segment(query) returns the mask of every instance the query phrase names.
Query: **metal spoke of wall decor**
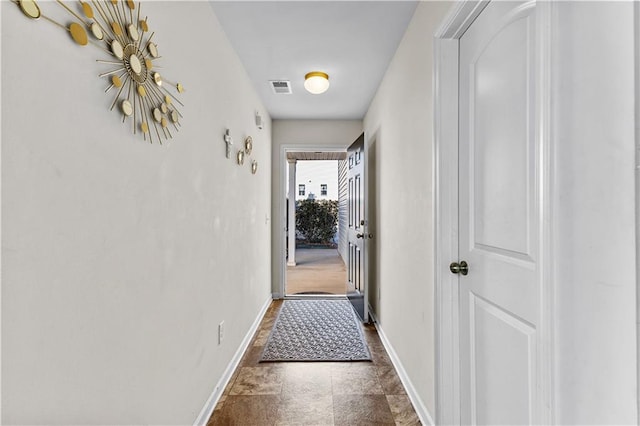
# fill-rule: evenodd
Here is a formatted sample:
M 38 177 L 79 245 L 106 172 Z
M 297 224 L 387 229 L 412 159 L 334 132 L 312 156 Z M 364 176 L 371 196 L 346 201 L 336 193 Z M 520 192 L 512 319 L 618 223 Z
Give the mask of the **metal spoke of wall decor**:
M 141 18 L 140 3 L 136 6 L 134 0 L 94 0 L 69 3 L 79 9 L 75 11 L 60 0 L 55 3 L 62 7 L 74 21 L 66 26 L 43 14 L 38 4 L 33 0 L 11 0 L 17 4 L 25 15 L 32 19 L 42 18 L 69 32 L 72 39 L 80 46 L 92 45 L 110 56 L 107 60 L 96 60 L 102 64 L 108 65 L 112 68 L 98 76 L 107 79 L 109 85 L 104 92 L 116 92 L 110 107 L 112 111 L 117 105 L 124 121 L 128 118 L 132 119 L 133 133 L 141 132 L 144 139 L 152 143 L 156 137 L 159 143 L 172 137 L 170 125 L 178 132 L 182 115 L 177 105 L 184 106 L 176 96 L 184 91 L 182 84 L 170 82 L 156 71 L 156 61 L 160 59 L 158 47 L 152 40 L 155 33 L 149 31 L 147 17 Z

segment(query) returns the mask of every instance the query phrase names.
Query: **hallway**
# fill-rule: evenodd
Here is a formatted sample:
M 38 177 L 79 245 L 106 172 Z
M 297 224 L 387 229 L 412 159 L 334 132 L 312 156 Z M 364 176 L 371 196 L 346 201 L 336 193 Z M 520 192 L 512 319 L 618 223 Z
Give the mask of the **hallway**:
M 274 301 L 268 310 L 252 342 L 226 388 L 207 426 L 248 425 L 288 425 L 292 424 L 335 425 L 421 425 L 402 384 L 382 344 L 374 326 L 365 324 L 364 332 L 372 357 L 372 362 L 320 362 L 260 363 L 259 360 L 283 301 Z
M 403 424 L 446 425 L 479 424 L 606 425 L 639 424 L 640 405 L 640 0 L 398 1 L 80 1 L 13 0 L 0 2 L 1 77 L 0 298 L 0 425 L 150 425 Z M 334 277 L 298 256 L 299 265 L 288 269 L 286 256 L 295 257 L 295 200 L 327 196 L 337 189 L 338 195 L 338 246 L 353 288 L 363 289 L 357 300 L 378 322 L 365 328 L 374 362 L 258 363 L 283 297 L 344 298 L 346 278 L 336 271 L 335 286 L 315 286 Z M 291 174 L 293 161 L 324 161 L 339 154 L 338 181 Z M 307 87 L 319 76 L 327 92 L 311 93 Z M 346 154 L 355 141 L 364 148 L 359 155 Z

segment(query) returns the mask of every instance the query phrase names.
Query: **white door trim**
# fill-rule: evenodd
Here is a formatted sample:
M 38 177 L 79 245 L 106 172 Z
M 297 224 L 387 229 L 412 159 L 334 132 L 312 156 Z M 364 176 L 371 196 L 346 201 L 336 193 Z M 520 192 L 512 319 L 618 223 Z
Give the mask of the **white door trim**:
M 277 292 L 273 293 L 273 298 L 281 298 L 286 296 L 285 290 L 286 278 L 286 231 L 287 227 L 286 220 L 287 216 L 285 207 L 287 194 L 286 187 L 286 168 L 289 166 L 286 157 L 288 152 L 346 152 L 346 147 L 339 145 L 311 145 L 284 144 L 280 146 L 279 159 L 280 157 L 280 165 L 278 175 L 278 180 L 279 184 L 282 189 L 282 196 L 278 201 L 277 205 L 278 225 L 279 235 L 274 237 L 282 240 L 282 248 L 276 255 L 278 258 L 278 264 L 281 269 L 281 279 L 277 286 Z
M 434 187 L 434 244 L 435 262 L 434 275 L 436 303 L 435 310 L 436 360 L 436 424 L 460 424 L 459 352 L 458 307 L 458 277 L 449 272 L 449 264 L 458 258 L 458 46 L 460 38 L 489 2 L 464 0 L 456 4 L 434 35 Z M 553 3 L 541 1 L 536 4 L 536 112 L 536 135 L 540 149 L 539 157 L 542 163 L 537 183 L 540 187 L 540 246 L 539 251 L 540 267 L 537 278 L 539 286 L 538 338 L 537 355 L 540 361 L 536 372 L 541 400 L 533 402 L 537 408 L 535 416 L 539 424 L 554 424 L 553 369 L 554 337 L 554 270 L 552 250 L 552 228 L 554 212 L 552 204 L 553 142 L 551 138 L 550 64 L 551 52 L 551 30 Z
M 640 247 L 640 42 L 636 42 L 635 47 L 635 81 L 637 82 L 635 90 L 635 114 L 636 130 L 635 134 L 636 148 L 636 243 L 636 247 Z M 636 312 L 640 314 L 640 250 L 636 250 Z M 635 40 L 640 40 L 640 3 L 635 2 L 634 7 L 635 18 L 634 16 Z M 640 386 L 640 317 L 638 317 L 636 331 L 638 337 L 637 342 L 637 382 Z M 640 425 L 640 391 L 637 391 L 638 423 Z

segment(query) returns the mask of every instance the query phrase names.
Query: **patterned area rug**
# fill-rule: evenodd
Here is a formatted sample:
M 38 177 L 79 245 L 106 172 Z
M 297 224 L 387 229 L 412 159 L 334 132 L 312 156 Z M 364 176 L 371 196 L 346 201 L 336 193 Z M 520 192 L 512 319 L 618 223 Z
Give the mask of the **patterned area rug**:
M 270 361 L 360 361 L 371 360 L 369 350 L 365 342 L 361 324 L 348 300 L 285 300 L 276 320 L 261 358 L 261 362 Z

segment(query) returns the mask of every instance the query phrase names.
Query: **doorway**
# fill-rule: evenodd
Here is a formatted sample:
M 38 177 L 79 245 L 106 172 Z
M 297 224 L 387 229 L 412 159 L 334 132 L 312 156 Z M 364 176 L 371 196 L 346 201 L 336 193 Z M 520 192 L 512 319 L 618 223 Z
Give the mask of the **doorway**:
M 344 297 L 346 290 L 346 259 L 341 248 L 344 233 L 342 216 L 346 216 L 343 211 L 345 203 L 341 186 L 343 180 L 340 173 L 345 167 L 346 152 L 342 151 L 310 151 L 286 150 L 285 155 L 287 167 L 285 173 L 285 254 L 284 296 L 289 297 Z

